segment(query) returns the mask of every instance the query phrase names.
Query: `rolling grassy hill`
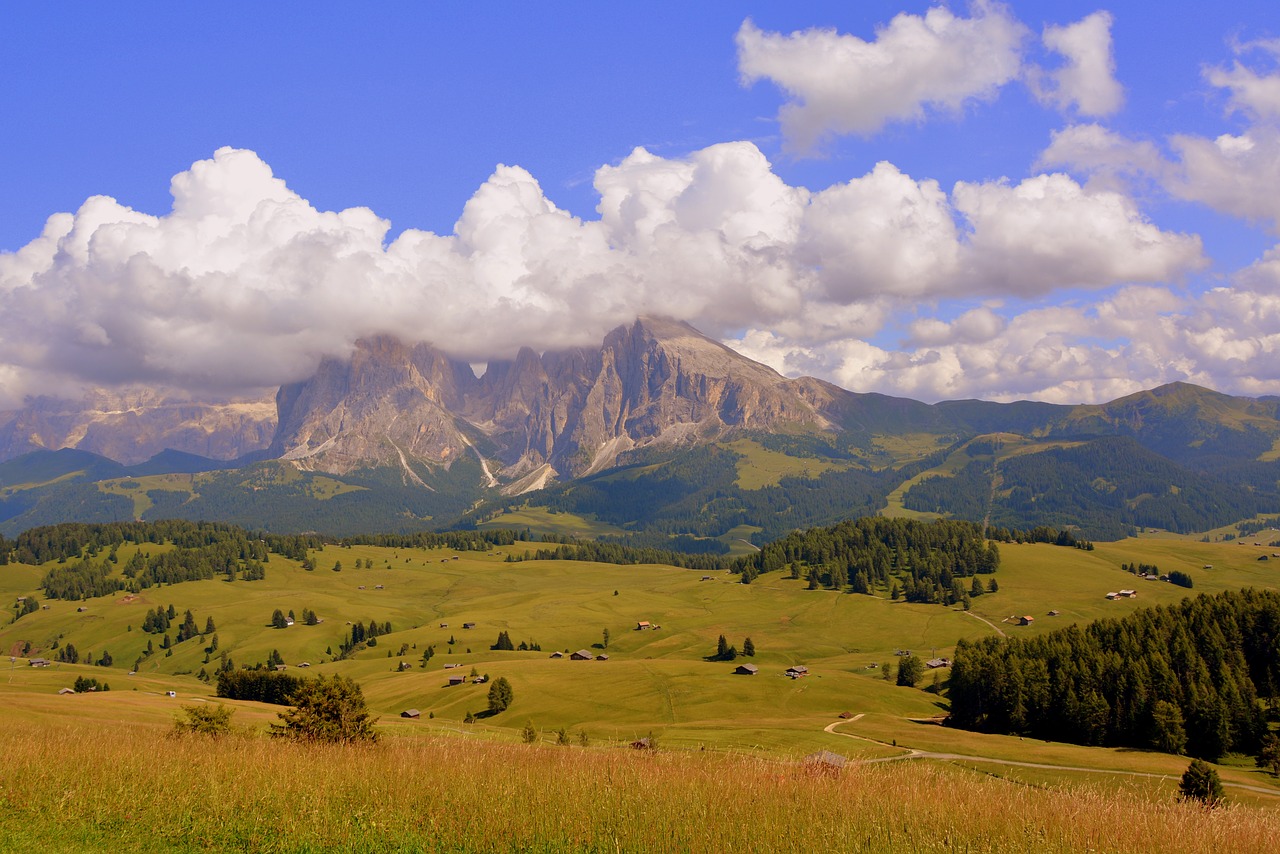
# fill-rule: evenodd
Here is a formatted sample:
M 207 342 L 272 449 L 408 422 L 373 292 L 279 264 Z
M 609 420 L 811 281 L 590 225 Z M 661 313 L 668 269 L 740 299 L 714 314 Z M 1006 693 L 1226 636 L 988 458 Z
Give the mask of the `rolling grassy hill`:
M 113 668 L 62 664 L 42 671 L 18 658 L 0 691 L 38 715 L 109 702 L 106 697 L 53 697 L 80 674 L 111 682 L 110 704 L 131 693 L 161 718 L 174 710 L 157 691 L 169 687 L 183 696 L 211 697 L 212 689 L 194 676 L 202 667 L 212 671 L 225 651 L 237 666 L 263 661 L 277 649 L 295 674 L 341 673 L 359 680 L 374 711 L 396 730 L 400 711 L 413 706 L 424 714 L 411 731 L 461 728 L 465 715 L 485 709 L 487 685 L 447 686 L 446 663 L 511 681 L 517 699 L 508 712 L 466 729 L 511 737 L 527 723 L 549 732 L 564 727 L 615 743 L 653 732 L 670 746 L 775 752 L 839 749 L 849 755 L 879 756 L 887 747 L 822 731 L 841 711 L 865 716 L 841 728 L 882 742 L 917 743 L 923 730 L 908 719 L 939 716 L 945 703 L 927 690 L 898 687 L 879 675 L 900 649 L 945 657 L 959 638 L 1003 633 L 1035 633 L 1181 599 L 1188 591 L 1162 582 L 1138 582 L 1119 565 L 1136 560 L 1190 573 L 1199 592 L 1280 585 L 1280 561 L 1258 561 L 1268 547 L 1145 537 L 1083 550 L 1029 544 L 1003 546 L 998 592 L 976 597 L 971 611 L 803 588 L 805 584 L 772 572 L 745 586 L 729 573 L 556 561 L 505 562 L 506 552 L 527 548 L 523 542 L 487 553 L 335 545 L 311 554 L 316 570 L 273 554 L 263 581 L 199 581 L 148 588 L 137 597 L 120 594 L 78 602 L 40 599 L 47 607 L 0 628 L 0 649 L 54 657 L 54 641 L 97 656 L 109 649 Z M 150 641 L 158 648 L 161 637 L 140 631 L 147 610 L 168 605 L 193 612 L 198 626 L 213 618 L 220 648 L 205 662 L 209 638 L 193 639 L 147 658 L 136 677 L 126 673 Z M 332 661 L 352 622 L 392 623 L 393 631 L 347 661 Z M 748 635 L 756 647 L 757 676 L 734 675 L 735 663 L 706 661 L 721 634 L 738 647 Z M 37 586 L 45 568 L 16 564 L 0 568 L 0 596 L 42 595 Z M 314 609 L 324 622 L 273 630 L 269 625 L 273 610 L 301 612 Z M 608 662 L 550 659 L 552 650 L 602 652 L 603 629 L 609 629 Z M 490 651 L 499 632 L 541 645 L 541 652 Z M 929 727 L 931 746 L 966 745 L 975 735 Z M 1136 585 L 1137 599 L 1108 601 L 1105 592 Z M 791 664 L 806 664 L 812 675 L 792 680 L 782 673 Z M 1060 747 L 1082 752 L 1110 764 L 1109 751 Z M 1021 628 L 1007 618 L 1033 614 L 1035 624 Z M 641 619 L 661 626 L 661 630 L 635 631 Z M 1150 753 L 1151 763 L 1166 768 L 1170 758 Z M 424 668 L 420 658 L 429 645 L 437 652 Z M 121 565 L 138 545 L 120 547 Z M 985 735 L 997 745 L 1017 740 Z M 249 717 L 270 718 L 269 709 Z
M 0 850 L 276 848 L 379 850 L 377 839 L 433 850 L 492 850 L 496 841 L 555 850 L 594 850 L 605 836 L 628 848 L 644 847 L 655 821 L 685 851 L 750 844 L 775 848 L 843 839 L 849 849 L 918 851 L 939 837 L 980 850 L 1020 850 L 1032 832 L 1042 850 L 1208 850 L 1214 844 L 1262 852 L 1274 841 L 1280 781 L 1233 756 L 1217 766 L 1234 807 L 1211 814 L 1173 802 L 1185 758 L 1147 751 L 1088 747 L 961 731 L 934 725 L 946 706 L 926 675 L 919 688 L 899 687 L 880 675 L 899 649 L 945 657 L 961 636 L 1036 634 L 1202 593 L 1244 586 L 1280 588 L 1280 560 L 1259 561 L 1271 547 L 1163 536 L 1100 544 L 1092 551 L 1035 544 L 1003 545 L 998 591 L 974 598 L 971 611 L 820 590 L 769 572 L 745 586 L 727 572 L 566 561 L 505 562 L 509 552 L 533 547 L 522 542 L 485 552 L 333 545 L 307 553 L 314 570 L 273 553 L 263 581 L 191 581 L 75 602 L 43 599 L 38 586 L 48 566 L 0 566 L 1 601 L 35 594 L 47 607 L 0 627 L 0 646 L 15 656 L 0 680 L 0 727 L 7 768 L 0 792 L 13 805 L 0 820 Z M 281 707 L 219 698 L 194 674 L 228 652 L 237 666 L 264 660 L 277 649 L 293 674 L 340 673 L 360 682 L 385 742 L 375 749 L 304 747 L 261 738 Z M 215 623 L 220 649 L 205 662 L 210 637 L 192 639 L 149 657 L 134 676 L 127 672 L 152 636 L 140 631 L 147 610 L 170 605 Z M 218 742 L 163 738 L 180 706 L 213 702 L 233 707 L 238 735 Z M 485 708 L 488 685 L 447 686 L 447 675 L 473 671 L 510 680 L 516 699 L 506 712 L 468 724 L 463 718 Z M 50 656 L 53 642 L 115 657 L 109 669 L 80 663 L 30 668 L 20 649 Z M 348 660 L 331 660 L 352 621 L 391 622 L 393 631 Z M 860 765 L 834 776 L 806 771 L 794 760 L 819 749 L 867 762 L 919 756 L 915 761 Z M 706 661 L 721 633 L 737 646 L 751 636 L 759 675 L 734 676 L 735 663 Z M 1136 561 L 1191 574 L 1196 590 L 1137 580 L 1120 565 Z M 496 790 L 519 821 L 457 823 L 457 815 L 489 814 Z M 273 610 L 316 610 L 322 623 L 271 629 Z M 608 661 L 551 659 L 552 650 L 599 649 L 609 629 Z M 541 645 L 541 651 L 490 651 L 499 631 Z M 107 681 L 110 692 L 60 695 L 80 675 Z M 652 756 L 615 748 L 648 734 L 665 749 Z M 564 839 L 564 803 L 580 801 L 573 839 Z M 1106 591 L 1137 586 L 1138 599 L 1108 601 Z M 40 792 L 63 791 L 68 803 L 52 812 Z M 169 545 L 119 547 L 120 566 L 139 548 L 157 552 Z M 807 664 L 811 675 L 794 680 L 782 674 L 791 664 Z M 156 779 L 200 780 L 193 788 L 156 786 Z M 519 745 L 524 726 L 532 725 L 539 745 Z M 789 827 L 797 809 L 806 816 L 802 831 Z M 408 707 L 422 711 L 416 721 L 398 717 Z M 437 655 L 421 667 L 422 652 L 433 644 Z M 562 728 L 573 747 L 554 746 Z M 1006 618 L 1035 615 L 1029 627 Z M 638 632 L 641 619 L 662 627 Z M 126 804 L 129 819 L 111 819 Z

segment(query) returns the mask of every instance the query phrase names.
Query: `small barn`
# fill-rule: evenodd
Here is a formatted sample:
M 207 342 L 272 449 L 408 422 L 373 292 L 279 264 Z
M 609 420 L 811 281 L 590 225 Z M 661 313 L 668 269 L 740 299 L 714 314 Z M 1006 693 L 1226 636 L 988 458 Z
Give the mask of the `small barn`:
M 588 650 L 582 649 L 570 655 L 571 660 L 594 660 L 594 654 Z
M 601 653 L 595 657 L 595 660 L 600 661 L 609 661 L 609 655 L 605 653 Z
M 448 678 L 448 685 L 451 686 L 464 684 L 466 680 L 465 676 L 459 674 L 457 675 L 450 675 Z
M 1034 617 L 1029 615 L 1025 615 L 1020 617 L 1018 623 L 1022 626 L 1031 626 L 1034 622 Z
M 413 708 L 401 712 L 400 717 L 410 719 L 415 719 L 420 717 L 420 710 Z
M 746 675 L 755 675 L 758 673 L 759 667 L 754 664 L 747 663 L 737 666 L 734 671 L 735 674 Z
M 551 653 L 549 657 L 553 659 L 560 659 L 564 657 L 564 653 L 558 651 L 554 651 L 556 652 Z
M 29 660 L 29 666 L 34 667 L 48 667 L 53 663 L 49 660 L 44 658 L 33 658 Z
M 926 661 L 926 666 L 931 669 L 937 669 L 951 666 L 951 660 L 946 658 L 934 658 Z
M 476 628 L 476 622 L 465 622 L 462 624 L 462 628 L 467 630 Z
M 647 630 L 651 628 L 651 623 L 648 621 L 638 621 L 636 626 L 636 630 L 639 631 Z
M 807 666 L 803 665 L 795 665 L 787 669 L 785 673 L 788 677 L 795 679 L 800 677 L 807 676 L 809 672 Z

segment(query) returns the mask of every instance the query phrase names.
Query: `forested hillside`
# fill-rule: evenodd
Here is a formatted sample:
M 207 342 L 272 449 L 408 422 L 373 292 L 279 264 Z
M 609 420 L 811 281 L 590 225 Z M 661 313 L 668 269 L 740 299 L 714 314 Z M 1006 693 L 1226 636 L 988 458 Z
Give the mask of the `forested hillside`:
M 961 640 L 956 647 L 950 681 L 951 726 L 1091 745 L 1144 747 L 1216 760 L 1229 751 L 1256 752 L 1266 729 L 1259 698 L 1275 702 L 1280 691 L 1280 593 L 1269 590 L 1247 590 L 1186 599 L 1180 605 L 1143 609 L 1121 619 L 1106 619 L 1029 638 L 987 638 L 974 642 Z
M 1183 533 L 1217 528 L 1277 506 L 1274 463 L 1255 463 L 1253 468 L 1271 472 L 1271 483 L 1243 484 L 1212 473 L 1188 469 L 1142 447 L 1131 438 L 1108 437 L 1071 446 L 1009 456 L 996 463 L 991 455 L 979 456 L 953 475 L 927 477 L 907 491 L 902 504 L 912 510 L 950 513 L 960 518 L 1011 527 L 1039 525 L 1078 526 L 1089 539 L 1115 540 L 1132 534 L 1137 527 L 1152 527 Z

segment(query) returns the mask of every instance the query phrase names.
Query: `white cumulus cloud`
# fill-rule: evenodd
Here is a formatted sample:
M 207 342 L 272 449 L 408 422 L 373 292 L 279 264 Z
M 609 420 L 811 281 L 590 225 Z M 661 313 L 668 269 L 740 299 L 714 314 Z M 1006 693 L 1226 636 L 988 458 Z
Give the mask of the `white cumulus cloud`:
M 1066 61 L 1061 67 L 1046 71 L 1037 67 L 1029 68 L 1029 85 L 1040 100 L 1061 110 L 1073 109 L 1083 115 L 1099 117 L 1113 114 L 1122 106 L 1124 98 L 1123 88 L 1116 78 L 1111 33 L 1112 17 L 1108 12 L 1098 11 L 1071 25 L 1046 27 L 1043 34 L 1044 47 L 1063 56 Z
M 672 315 L 719 336 L 766 329 L 813 373 L 837 378 L 844 362 L 820 349 L 878 333 L 895 312 L 923 301 L 978 294 L 1029 298 L 1062 287 L 1101 289 L 1124 283 L 1172 280 L 1201 263 L 1198 239 L 1159 230 L 1120 194 L 1082 187 L 1063 175 L 1038 176 L 1019 183 L 958 183 L 949 194 L 933 180 L 917 180 L 885 161 L 861 177 L 815 192 L 785 183 L 754 144 L 734 141 L 668 159 L 640 149 L 596 174 L 599 219 L 583 220 L 556 207 L 532 175 L 517 166 L 499 166 L 466 204 L 451 235 L 409 229 L 389 242 L 390 224 L 366 208 L 321 212 L 295 193 L 252 151 L 224 148 L 172 179 L 173 209 L 158 216 L 136 211 L 105 197 L 90 197 L 75 213 L 52 215 L 40 236 L 15 253 L 0 254 L 0 354 L 6 406 L 34 393 L 66 393 L 78 385 L 144 384 L 231 394 L 306 378 L 323 356 L 345 356 L 358 338 L 383 333 L 431 344 L 475 363 L 511 356 L 523 345 L 539 350 L 597 345 L 607 330 L 642 314 Z M 919 339 L 978 342 L 999 334 L 1003 321 L 983 308 L 956 319 L 945 335 L 920 326 Z
M 930 8 L 924 15 L 900 14 L 878 30 L 872 42 L 830 29 L 812 29 L 786 34 L 764 32 L 747 20 L 737 34 L 739 70 L 746 85 L 768 78 L 793 98 L 779 111 L 782 128 L 791 147 L 807 152 L 829 134 L 872 134 L 891 122 L 922 119 L 929 108 L 956 112 L 971 100 L 989 99 L 1020 73 L 1026 29 L 999 3 L 977 2 L 970 18 L 960 17 L 943 7 Z
M 1206 78 L 1213 86 L 1230 90 L 1230 108 L 1262 120 L 1280 120 L 1280 73 L 1260 73 L 1256 68 L 1243 64 L 1238 60 L 1229 67 L 1208 67 L 1204 72 Z M 1273 65 L 1280 59 L 1280 38 L 1247 43 L 1237 46 L 1237 54 L 1249 53 L 1262 54 L 1270 57 Z

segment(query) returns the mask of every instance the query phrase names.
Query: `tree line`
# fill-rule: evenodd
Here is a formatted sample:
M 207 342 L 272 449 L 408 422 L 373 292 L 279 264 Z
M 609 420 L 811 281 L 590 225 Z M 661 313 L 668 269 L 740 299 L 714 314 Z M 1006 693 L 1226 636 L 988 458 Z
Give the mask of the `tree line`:
M 1085 744 L 1150 748 L 1215 760 L 1232 751 L 1257 753 L 1266 728 L 1260 697 L 1274 709 L 1280 692 L 1280 592 L 1250 589 L 1189 598 L 1176 605 L 1144 609 L 1120 619 L 1102 619 L 1084 627 L 1072 626 L 1037 637 L 960 640 L 954 654 L 948 695 L 951 703 L 950 724 L 962 728 Z
M 747 583 L 764 572 L 788 571 L 794 579 L 808 579 L 810 587 L 869 593 L 878 588 L 892 591 L 896 584 L 908 601 L 931 602 L 956 601 L 970 589 L 958 579 L 995 572 L 1001 562 L 997 546 L 987 540 L 981 527 L 975 523 L 949 520 L 922 521 L 871 516 L 824 527 L 795 531 L 762 547 L 759 552 L 738 559 L 733 568 Z

